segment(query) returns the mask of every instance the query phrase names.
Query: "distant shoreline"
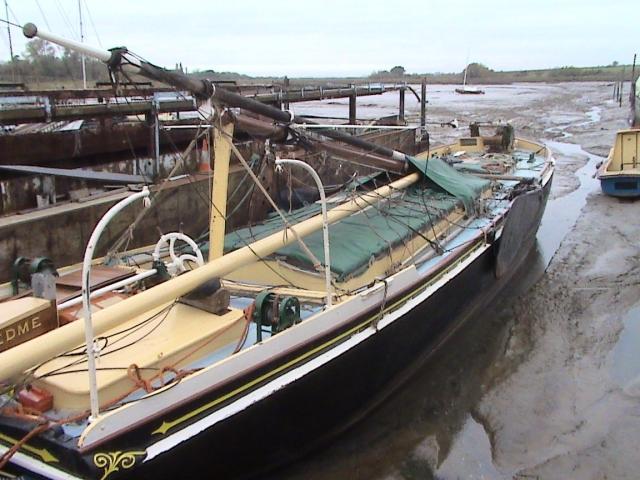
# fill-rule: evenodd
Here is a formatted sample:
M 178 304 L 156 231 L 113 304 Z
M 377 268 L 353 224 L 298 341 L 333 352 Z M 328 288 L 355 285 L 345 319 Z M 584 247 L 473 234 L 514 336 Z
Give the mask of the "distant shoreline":
M 611 65 L 609 66 L 579 67 L 565 67 L 546 69 L 511 71 L 494 71 L 486 68 L 477 75 L 469 75 L 466 82 L 471 85 L 494 85 L 520 83 L 553 83 L 603 81 L 608 82 L 631 81 L 632 65 Z M 396 75 L 385 72 L 358 77 L 290 77 L 290 86 L 323 85 L 341 85 L 375 83 L 398 83 L 419 84 L 425 77 L 427 84 L 462 84 L 463 73 L 410 74 Z M 216 81 L 235 81 L 242 84 L 269 83 L 276 85 L 282 85 L 284 77 L 270 76 L 253 77 L 233 72 L 217 72 L 209 70 L 190 73 L 191 77 L 206 78 Z M 49 78 L 38 75 L 36 82 L 34 76 L 25 75 L 26 83 L 31 87 L 38 85 L 45 86 L 49 88 L 67 88 L 76 86 L 77 81 L 58 78 Z M 0 74 L 0 82 L 11 82 L 10 76 Z M 640 66 L 636 66 L 636 78 L 640 70 Z M 158 86 L 163 85 L 157 82 L 152 82 Z

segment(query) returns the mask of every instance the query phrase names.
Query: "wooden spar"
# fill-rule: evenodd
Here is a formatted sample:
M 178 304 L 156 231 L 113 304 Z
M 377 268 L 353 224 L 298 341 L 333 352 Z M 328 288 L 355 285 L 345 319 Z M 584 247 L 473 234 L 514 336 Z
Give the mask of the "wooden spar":
M 391 159 L 345 146 L 334 142 L 326 141 L 312 141 L 313 146 L 319 150 L 323 150 L 339 157 L 351 163 L 368 167 L 371 167 L 392 173 L 403 175 L 407 173 L 408 168 L 408 164 L 404 162 L 398 162 Z
M 231 114 L 237 130 L 248 133 L 253 136 L 258 137 L 269 138 L 274 141 L 279 142 L 283 141 L 287 138 L 288 132 L 287 128 L 280 125 L 276 125 L 272 123 L 262 120 L 240 113 L 233 113 Z
M 220 88 L 218 88 L 212 93 L 212 97 L 218 100 L 222 103 L 231 107 L 241 108 L 267 117 L 277 121 L 285 123 L 304 124 L 314 124 L 314 122 L 302 117 L 296 117 L 288 111 L 283 111 L 269 105 L 263 104 L 254 100 Z M 373 152 L 400 162 L 407 162 L 407 155 L 387 147 L 381 146 L 338 130 L 326 129 L 317 129 L 316 133 L 320 134 L 326 137 L 360 148 L 369 152 Z M 167 78 L 162 81 L 169 81 Z
M 318 149 L 327 151 L 355 164 L 376 168 L 402 175 L 407 173 L 408 166 L 407 162 L 395 160 L 379 155 L 372 152 L 345 146 L 336 142 L 326 141 L 313 141 L 313 145 Z M 279 141 L 284 140 L 287 135 L 287 128 L 240 113 L 234 113 L 232 117 L 237 129 L 248 133 L 255 136 L 266 137 Z
M 151 113 L 153 106 L 153 101 L 137 101 L 129 103 L 76 104 L 68 105 L 58 105 L 14 108 L 0 110 L 0 123 L 36 123 L 51 121 L 58 121 L 119 115 L 138 115 Z M 192 111 L 197 109 L 194 100 L 169 100 L 160 102 L 158 109 L 158 113 Z
M 202 100 L 216 100 L 220 103 L 229 107 L 242 108 L 257 114 L 265 116 L 284 123 L 313 124 L 310 120 L 300 117 L 295 117 L 290 111 L 285 111 L 222 88 L 216 88 L 210 81 L 195 79 L 180 73 L 170 71 L 144 61 L 139 60 L 131 56 L 127 56 L 125 67 L 134 73 L 138 73 L 151 79 L 166 83 L 182 89 L 188 90 Z M 24 35 L 28 38 L 33 38 L 37 36 L 43 39 L 99 59 L 113 68 L 120 66 L 124 57 L 127 53 L 126 48 L 120 48 L 107 51 L 94 48 L 39 30 L 33 23 L 27 23 L 23 28 Z M 318 129 L 317 133 L 330 138 L 405 163 L 408 159 L 406 154 L 383 146 L 378 145 L 340 131 L 329 129 Z
M 203 266 L 123 300 L 93 314 L 94 335 L 98 336 L 128 320 L 181 297 L 211 279 L 223 277 L 240 267 L 257 261 L 256 255 L 262 258 L 296 241 L 295 235 L 284 235 L 282 230 L 242 248 L 227 254 Z M 63 352 L 75 348 L 83 342 L 84 330 L 82 322 L 76 321 L 17 346 L 0 354 L 0 380 L 6 380 L 21 375 L 26 370 Z M 328 212 L 328 224 L 334 223 L 389 196 L 398 190 L 406 188 L 415 183 L 421 178 L 421 174 L 413 173 L 394 182 L 335 207 Z M 317 215 L 292 227 L 299 237 L 304 237 L 322 228 L 322 215 Z
M 214 162 L 213 167 L 212 202 L 212 209 L 210 223 L 209 261 L 222 257 L 223 253 L 226 218 L 229 168 L 231 153 L 231 142 L 233 137 L 234 123 L 223 117 L 221 128 L 214 128 L 213 147 Z

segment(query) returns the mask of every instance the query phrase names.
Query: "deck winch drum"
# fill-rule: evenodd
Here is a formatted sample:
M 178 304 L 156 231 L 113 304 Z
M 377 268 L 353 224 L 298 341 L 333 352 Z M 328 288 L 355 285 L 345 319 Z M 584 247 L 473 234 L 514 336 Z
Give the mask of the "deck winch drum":
M 263 326 L 271 327 L 271 334 L 273 335 L 286 329 L 301 321 L 300 312 L 300 303 L 297 297 L 289 296 L 280 296 L 268 290 L 263 290 L 256 296 L 255 303 L 255 308 L 253 312 L 253 320 L 257 326 L 257 340 L 259 343 L 262 339 L 262 330 Z

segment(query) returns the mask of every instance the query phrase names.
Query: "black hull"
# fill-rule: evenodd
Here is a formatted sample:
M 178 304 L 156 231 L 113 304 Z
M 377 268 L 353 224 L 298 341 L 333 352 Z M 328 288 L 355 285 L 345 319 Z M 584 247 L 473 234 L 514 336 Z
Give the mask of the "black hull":
M 421 367 L 439 345 L 471 316 L 488 305 L 511 278 L 532 249 L 549 193 L 551 181 L 543 189 L 543 201 L 537 204 L 533 225 L 521 232 L 521 247 L 508 273 L 497 278 L 495 268 L 500 241 L 496 242 L 461 273 L 426 301 L 375 335 L 331 362 L 226 421 L 216 425 L 201 435 L 197 442 L 186 442 L 146 465 L 144 471 L 136 471 L 136 478 L 198 477 L 205 472 L 209 478 L 251 478 L 281 465 L 289 463 L 308 453 L 363 418 L 405 382 L 417 368 Z
M 179 446 L 165 459 L 161 457 L 149 464 L 143 478 L 161 478 L 165 476 L 190 476 L 205 471 L 213 478 L 245 478 L 281 464 L 291 462 L 347 428 L 375 407 L 409 376 L 406 371 L 415 369 L 434 348 L 443 335 L 455 327 L 453 319 L 459 324 L 477 308 L 483 308 L 495 295 L 494 250 L 490 248 L 470 267 L 444 290 L 440 291 L 426 302 L 382 331 L 323 367 L 232 418 L 214 427 L 203 436 L 200 449 L 190 443 Z M 476 293 L 491 288 L 492 294 L 481 299 Z
M 549 179 L 541 195 L 530 199 L 535 203 L 535 212 L 530 223 L 508 233 L 519 238 L 517 253 L 510 252 L 509 268 L 498 275 L 495 270 L 501 241 L 496 241 L 462 271 L 415 308 L 367 339 L 322 366 L 228 418 L 213 425 L 147 462 L 143 462 L 144 456 L 135 459 L 136 465 L 109 473 L 108 479 L 125 477 L 136 478 L 248 478 L 293 461 L 354 424 L 383 401 L 410 376 L 447 337 L 468 318 L 491 302 L 510 279 L 526 257 L 535 243 L 535 237 L 546 203 L 551 183 Z M 99 447 L 100 452 L 143 451 L 155 438 L 151 433 L 158 423 L 157 419 Z M 94 452 L 86 452 L 82 455 L 74 454 L 79 473 L 101 477 L 106 471 L 94 467 Z M 169 419 L 197 407 L 222 393 L 213 391 L 207 398 L 200 398 L 170 414 Z M 366 312 L 355 324 L 371 317 L 373 312 Z

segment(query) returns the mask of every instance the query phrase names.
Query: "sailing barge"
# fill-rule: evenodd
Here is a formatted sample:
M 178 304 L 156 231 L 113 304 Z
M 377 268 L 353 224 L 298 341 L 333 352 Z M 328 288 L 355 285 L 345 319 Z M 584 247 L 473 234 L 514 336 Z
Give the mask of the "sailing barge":
M 48 478 L 140 478 L 199 477 L 226 478 L 252 476 L 298 457 L 352 424 L 385 399 L 460 322 L 494 298 L 532 248 L 547 199 L 555 166 L 549 149 L 514 136 L 510 126 L 500 126 L 495 135 L 460 138 L 454 145 L 430 149 L 413 157 L 325 127 L 317 128 L 305 119 L 143 62 L 123 49 L 102 52 L 53 36 L 27 23 L 24 33 L 77 49 L 105 61 L 113 72 L 126 68 L 192 91 L 215 115 L 206 119 L 214 130 L 215 159 L 211 206 L 211 227 L 208 238 L 198 242 L 178 232 L 163 235 L 155 246 L 126 253 L 119 264 L 102 265 L 92 254 L 104 225 L 123 208 L 149 198 L 148 190 L 138 191 L 112 209 L 99 223 L 90 240 L 83 265 L 62 269 L 57 279 L 48 263 L 31 269 L 33 294 L 1 303 L 2 318 L 0 422 L 0 469 Z M 273 212 L 260 224 L 225 233 L 226 174 L 231 153 L 246 163 L 232 141 L 233 126 L 238 123 L 269 139 L 272 175 L 288 169 L 305 169 L 318 187 L 320 200 L 308 202 L 285 213 L 273 202 Z M 306 151 L 318 149 L 373 168 L 376 173 L 352 180 L 328 198 L 317 174 L 303 161 Z M 256 176 L 247 165 L 247 173 L 262 191 L 265 175 Z

